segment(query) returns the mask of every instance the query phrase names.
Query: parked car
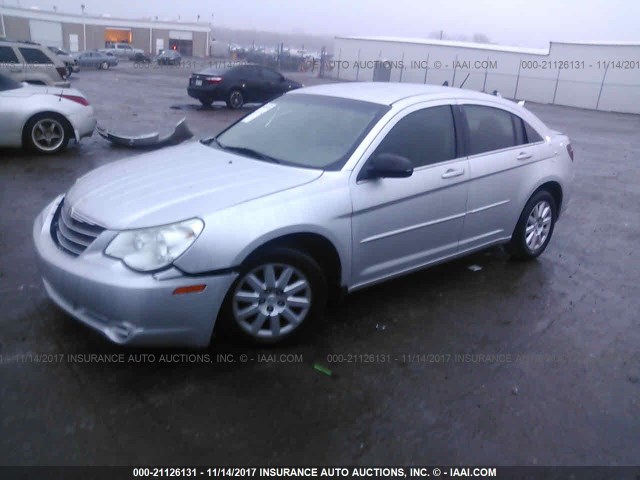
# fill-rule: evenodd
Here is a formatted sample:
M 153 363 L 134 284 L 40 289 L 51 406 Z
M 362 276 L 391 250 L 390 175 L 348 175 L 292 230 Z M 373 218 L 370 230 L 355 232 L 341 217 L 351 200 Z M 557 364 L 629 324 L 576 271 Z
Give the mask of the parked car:
M 65 65 L 67 73 L 67 78 L 69 78 L 72 73 L 79 71 L 78 63 L 76 58 L 66 51 L 54 46 L 49 46 L 48 49 L 58 56 L 59 59 L 62 60 Z
M 144 50 L 131 47 L 131 45 L 127 43 L 113 43 L 110 47 L 98 50 L 103 53 L 108 53 L 112 54 L 118 58 L 131 59 L 138 53 L 144 54 Z
M 63 61 L 47 48 L 32 42 L 20 42 L 0 39 L 0 73 L 3 73 L 16 81 L 42 85 L 68 87 L 70 83 L 66 80 L 67 70 Z
M 349 292 L 494 245 L 505 244 L 514 257 L 532 260 L 544 252 L 571 195 L 574 167 L 573 151 L 567 136 L 551 130 L 527 109 L 500 97 L 454 88 L 413 84 L 351 83 L 316 86 L 288 93 L 249 114 L 213 138 L 197 143 L 189 143 L 106 165 L 80 178 L 67 193 L 53 200 L 36 219 L 33 231 L 39 266 L 50 298 L 77 319 L 119 344 L 206 346 L 218 321 L 220 327 L 257 343 L 273 343 L 290 338 L 317 319 L 328 297 L 342 290 Z
M 94 68 L 106 70 L 113 66 L 118 66 L 118 57 L 107 55 L 98 51 L 86 51 L 78 54 L 76 58 L 80 67 L 89 68 Z
M 137 63 L 151 63 L 152 59 L 143 53 L 136 53 L 132 58 L 131 60 Z
M 24 147 L 43 154 L 54 154 L 65 148 L 70 140 L 74 139 L 78 142 L 85 137 L 91 136 L 96 125 L 96 121 L 93 109 L 85 97 L 76 89 L 30 85 L 18 82 L 5 75 L 0 73 L 0 147 Z
M 160 53 L 156 58 L 157 65 L 179 65 L 182 60 L 181 56 L 178 51 L 172 50 L 165 50 Z
M 289 79 L 272 69 L 252 64 L 246 64 L 224 68 L 212 67 L 191 75 L 187 91 L 189 96 L 198 100 L 205 106 L 211 105 L 215 101 L 225 101 L 229 109 L 241 109 L 245 103 L 262 103 L 267 102 L 289 91 L 302 87 L 301 83 Z

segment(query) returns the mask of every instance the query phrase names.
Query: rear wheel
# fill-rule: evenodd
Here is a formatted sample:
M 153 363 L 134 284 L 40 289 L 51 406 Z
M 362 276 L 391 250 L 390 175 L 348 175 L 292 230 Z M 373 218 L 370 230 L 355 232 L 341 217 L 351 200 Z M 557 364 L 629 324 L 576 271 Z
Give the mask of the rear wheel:
M 227 103 L 228 108 L 233 109 L 241 109 L 244 104 L 244 99 L 242 94 L 239 90 L 235 89 L 230 91 L 228 96 Z
M 211 100 L 207 100 L 199 99 L 200 103 L 205 107 L 210 107 L 212 105 L 213 101 Z
M 323 271 L 313 258 L 302 252 L 287 248 L 273 248 L 247 261 L 240 271 L 238 278 L 231 287 L 222 310 L 221 326 L 223 330 L 246 341 L 259 344 L 272 344 L 282 342 L 298 335 L 312 325 L 324 308 L 327 296 L 327 282 Z
M 532 196 L 526 205 L 522 213 L 512 236 L 511 240 L 507 245 L 507 250 L 514 258 L 526 260 L 535 259 L 544 252 L 552 236 L 557 217 L 556 204 L 553 196 L 547 190 L 541 190 Z
M 66 119 L 58 114 L 52 113 L 38 114 L 28 121 L 24 130 L 24 143 L 29 149 L 42 154 L 54 154 L 64 149 L 67 145 L 71 137 L 71 128 Z
M 105 61 L 106 62 L 102 62 L 100 66 L 100 69 L 107 70 L 109 69 L 109 63 Z

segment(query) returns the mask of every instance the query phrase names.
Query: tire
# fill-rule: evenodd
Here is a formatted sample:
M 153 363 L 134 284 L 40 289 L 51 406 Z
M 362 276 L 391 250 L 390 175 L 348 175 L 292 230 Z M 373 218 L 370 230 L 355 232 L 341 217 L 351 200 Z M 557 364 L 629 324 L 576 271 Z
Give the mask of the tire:
M 102 62 L 100 66 L 100 69 L 104 70 L 108 70 L 109 68 L 109 63 L 105 61 L 106 62 Z
M 67 66 L 66 68 L 67 74 L 67 78 L 70 78 L 73 72 L 73 70 L 71 66 Z
M 240 269 L 238 277 L 229 290 L 221 311 L 220 326 L 223 332 L 246 343 L 267 345 L 290 341 L 311 328 L 317 321 L 323 311 L 327 301 L 327 281 L 324 273 L 315 259 L 303 252 L 289 248 L 278 247 L 250 257 Z M 273 273 L 270 281 L 268 274 L 270 268 Z
M 213 102 L 212 100 L 205 100 L 199 99 L 200 103 L 205 107 L 211 107 L 211 106 Z
M 244 104 L 244 99 L 241 91 L 237 89 L 234 89 L 229 92 L 228 97 L 226 103 L 228 108 L 234 110 L 241 109 Z
M 521 260 L 531 260 L 536 258 L 544 252 L 552 236 L 557 218 L 557 209 L 554 197 L 547 190 L 541 190 L 536 193 L 530 198 L 522 212 L 511 239 L 506 246 L 506 250 L 513 258 Z
M 29 120 L 25 126 L 23 132 L 23 143 L 28 149 L 37 153 L 51 155 L 59 152 L 65 148 L 72 136 L 72 130 L 68 121 L 61 115 L 54 113 L 44 113 L 36 115 Z

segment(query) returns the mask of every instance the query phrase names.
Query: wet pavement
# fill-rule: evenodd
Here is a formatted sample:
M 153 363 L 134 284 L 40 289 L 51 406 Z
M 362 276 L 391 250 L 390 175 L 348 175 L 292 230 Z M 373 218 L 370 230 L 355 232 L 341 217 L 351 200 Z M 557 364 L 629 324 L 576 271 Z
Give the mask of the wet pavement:
M 532 104 L 527 106 L 551 127 L 572 137 L 578 166 L 575 192 L 568 212 L 561 218 L 546 253 L 533 263 L 511 262 L 499 247 L 356 293 L 329 312 L 316 335 L 295 346 L 250 350 L 218 338 L 204 351 L 138 350 L 116 348 L 63 313 L 46 298 L 35 267 L 30 228 L 37 213 L 84 172 L 135 153 L 111 146 L 97 135 L 55 157 L 39 157 L 12 150 L 0 150 L 0 434 L 0 464 L 167 464 L 342 464 L 637 465 L 640 458 L 640 264 L 638 252 L 640 233 L 640 117 Z M 201 109 L 185 94 L 189 69 L 140 69 L 124 64 L 112 70 L 79 72 L 71 82 L 91 100 L 101 125 L 125 133 L 168 132 L 184 116 L 197 138 L 213 135 L 243 114 L 221 108 Z M 304 76 L 306 85 L 318 80 Z

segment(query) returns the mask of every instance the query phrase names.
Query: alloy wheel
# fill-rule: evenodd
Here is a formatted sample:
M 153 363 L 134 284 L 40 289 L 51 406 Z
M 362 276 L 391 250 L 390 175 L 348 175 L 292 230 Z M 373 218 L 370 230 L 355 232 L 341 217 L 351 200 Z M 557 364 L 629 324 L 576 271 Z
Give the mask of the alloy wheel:
M 552 222 L 552 207 L 546 200 L 542 200 L 534 206 L 527 220 L 525 231 L 525 241 L 527 246 L 531 252 L 535 252 L 543 246 L 549 235 Z
M 238 283 L 233 295 L 232 304 L 234 320 L 245 332 L 254 337 L 275 340 L 289 334 L 303 323 L 311 308 L 312 295 L 310 283 L 306 276 L 298 269 L 289 265 L 277 263 L 267 263 L 256 268 L 247 273 Z
M 60 147 L 64 141 L 64 137 L 65 135 L 63 126 L 59 121 L 49 118 L 45 118 L 38 121 L 33 127 L 31 133 L 31 137 L 34 145 L 43 152 L 50 152 L 54 151 Z
M 232 107 L 232 108 L 237 109 L 243 106 L 243 98 L 241 92 L 237 91 L 233 91 L 230 96 L 230 103 Z

